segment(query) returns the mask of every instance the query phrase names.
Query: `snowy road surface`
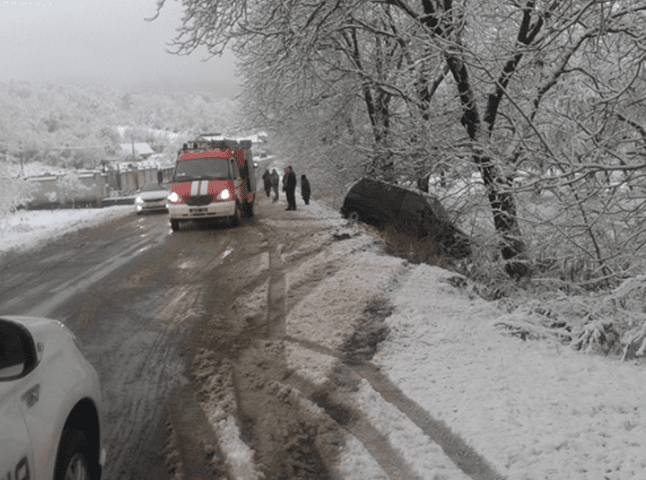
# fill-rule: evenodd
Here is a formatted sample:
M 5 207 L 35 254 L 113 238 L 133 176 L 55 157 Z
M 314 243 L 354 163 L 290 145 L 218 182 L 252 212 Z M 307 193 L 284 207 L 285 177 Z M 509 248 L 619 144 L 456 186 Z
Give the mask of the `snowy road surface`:
M 504 313 L 460 288 L 447 271 L 382 255 L 378 238 L 369 227 L 349 226 L 335 213 L 316 203 L 292 213 L 262 198 L 255 219 L 247 219 L 239 229 L 191 228 L 171 234 L 164 216 L 121 216 L 96 228 L 74 234 L 27 255 L 6 256 L 0 270 L 0 312 L 44 314 L 62 319 L 79 335 L 102 379 L 107 412 L 109 463 L 105 478 L 296 478 L 384 478 L 639 479 L 646 470 L 644 456 L 646 379 L 641 365 L 581 354 L 548 342 L 526 342 L 504 336 L 492 325 Z

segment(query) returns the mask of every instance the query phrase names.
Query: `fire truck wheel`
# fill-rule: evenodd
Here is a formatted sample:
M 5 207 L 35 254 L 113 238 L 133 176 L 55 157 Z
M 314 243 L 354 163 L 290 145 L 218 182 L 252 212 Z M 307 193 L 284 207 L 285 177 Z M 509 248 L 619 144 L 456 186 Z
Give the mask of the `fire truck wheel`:
M 171 221 L 170 222 L 172 231 L 178 231 L 179 229 L 179 221 L 177 220 L 171 219 Z
M 234 227 L 239 226 L 242 220 L 242 216 L 239 204 L 236 202 L 234 213 L 233 215 L 230 219 L 230 225 Z

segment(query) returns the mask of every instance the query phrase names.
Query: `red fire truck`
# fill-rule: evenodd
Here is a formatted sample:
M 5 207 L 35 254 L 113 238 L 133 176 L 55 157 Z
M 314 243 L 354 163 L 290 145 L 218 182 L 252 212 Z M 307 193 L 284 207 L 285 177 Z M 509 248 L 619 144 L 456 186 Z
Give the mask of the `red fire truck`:
M 256 191 L 256 183 L 251 146 L 251 141 L 226 138 L 219 134 L 203 134 L 191 142 L 185 143 L 178 153 L 174 174 L 172 190 L 168 198 L 168 205 L 171 227 L 174 231 L 178 230 L 182 220 L 216 219 L 221 218 L 228 219 L 231 225 L 239 225 L 243 214 L 252 217 Z

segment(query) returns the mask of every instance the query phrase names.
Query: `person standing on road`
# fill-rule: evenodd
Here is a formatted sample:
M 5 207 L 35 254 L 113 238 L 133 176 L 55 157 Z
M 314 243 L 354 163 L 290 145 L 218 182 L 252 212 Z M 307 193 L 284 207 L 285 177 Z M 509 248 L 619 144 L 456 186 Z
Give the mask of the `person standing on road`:
M 305 205 L 309 205 L 309 201 L 311 196 L 311 188 L 310 183 L 305 174 L 304 173 L 301 177 L 301 195 L 305 204 Z
M 276 170 L 277 169 L 272 169 L 271 175 L 270 176 L 270 180 L 271 188 L 273 191 L 273 203 L 277 202 L 279 198 L 279 191 L 280 177 Z
M 296 210 L 295 195 L 295 191 L 297 183 L 296 175 L 290 165 L 285 171 L 286 173 L 284 181 L 285 185 L 285 191 L 287 198 L 288 204 L 288 208 L 285 210 Z
M 282 180 L 282 191 L 285 192 L 286 192 L 286 188 L 287 176 L 289 169 L 287 166 L 284 170 Z
M 262 177 L 264 184 L 264 188 L 268 197 L 270 196 L 271 184 L 271 177 L 270 173 L 268 169 L 266 169 Z

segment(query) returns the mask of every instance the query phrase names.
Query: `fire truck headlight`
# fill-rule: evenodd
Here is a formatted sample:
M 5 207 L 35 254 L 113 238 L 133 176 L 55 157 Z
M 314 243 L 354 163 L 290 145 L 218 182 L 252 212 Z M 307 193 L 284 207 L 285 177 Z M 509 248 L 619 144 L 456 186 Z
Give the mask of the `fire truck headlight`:
M 173 192 L 167 197 L 170 203 L 179 203 L 181 200 L 180 196 L 175 192 Z
M 227 200 L 231 197 L 230 192 L 228 189 L 224 189 L 218 194 L 217 198 L 221 200 Z
M 140 205 L 144 203 L 144 201 L 141 197 L 137 197 L 135 200 L 135 204 L 138 205 Z

